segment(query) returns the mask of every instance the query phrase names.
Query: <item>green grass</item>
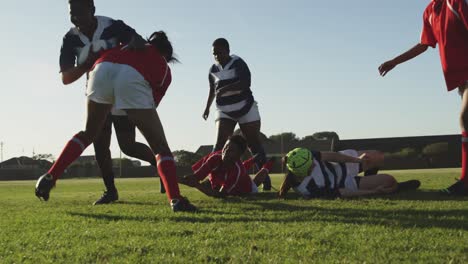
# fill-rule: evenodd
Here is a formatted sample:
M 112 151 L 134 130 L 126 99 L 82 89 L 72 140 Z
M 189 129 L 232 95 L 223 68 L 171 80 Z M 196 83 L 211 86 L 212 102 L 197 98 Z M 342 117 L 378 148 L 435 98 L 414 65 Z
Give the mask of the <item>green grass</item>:
M 440 188 L 448 186 L 459 173 L 458 169 L 436 170 L 398 171 L 391 172 L 400 180 L 417 178 L 422 181 L 422 189 L 418 192 L 350 200 L 303 200 L 291 194 L 286 200 L 277 200 L 275 193 L 262 193 L 254 197 L 219 200 L 206 197 L 194 190 L 182 187 L 182 192 L 202 210 L 198 213 L 171 213 L 165 196 L 158 193 L 158 179 L 117 179 L 121 202 L 112 205 L 92 206 L 92 202 L 100 196 L 103 186 L 99 179 L 67 180 L 60 181 L 49 202 L 39 202 L 33 193 L 35 182 L 0 182 L 0 263 L 365 263 L 468 263 L 468 198 L 448 198 L 439 196 L 435 191 Z M 275 186 L 279 185 L 281 178 L 279 174 L 273 178 Z

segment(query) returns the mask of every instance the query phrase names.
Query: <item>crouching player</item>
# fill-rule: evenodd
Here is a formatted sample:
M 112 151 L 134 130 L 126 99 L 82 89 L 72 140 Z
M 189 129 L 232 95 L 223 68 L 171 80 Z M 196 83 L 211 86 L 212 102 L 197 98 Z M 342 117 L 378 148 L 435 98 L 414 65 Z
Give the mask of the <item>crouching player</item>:
M 323 198 L 352 197 L 376 194 L 386 194 L 393 193 L 399 190 L 413 190 L 419 188 L 420 182 L 416 180 L 411 180 L 406 182 L 398 183 L 393 176 L 386 174 L 378 174 L 378 168 L 383 165 L 384 158 L 383 153 L 376 151 L 364 151 L 348 150 L 337 152 L 317 152 L 302 148 L 296 148 L 288 153 L 284 159 L 288 171 L 280 189 L 279 196 L 282 197 L 292 188 L 297 192 L 307 198 Z M 359 177 L 358 174 L 364 171 L 365 177 Z
M 256 163 L 257 155 L 243 162 L 241 161 L 241 157 L 245 152 L 247 148 L 247 143 L 245 139 L 239 135 L 229 137 L 222 150 L 211 153 L 203 158 L 192 166 L 193 174 L 178 178 L 180 183 L 196 188 L 208 196 L 217 197 L 231 196 L 255 193 L 258 193 L 258 186 L 262 184 L 268 176 L 270 170 L 275 160 L 271 159 L 265 163 L 255 176 L 251 178 L 247 171 Z M 208 181 L 204 181 L 207 177 Z

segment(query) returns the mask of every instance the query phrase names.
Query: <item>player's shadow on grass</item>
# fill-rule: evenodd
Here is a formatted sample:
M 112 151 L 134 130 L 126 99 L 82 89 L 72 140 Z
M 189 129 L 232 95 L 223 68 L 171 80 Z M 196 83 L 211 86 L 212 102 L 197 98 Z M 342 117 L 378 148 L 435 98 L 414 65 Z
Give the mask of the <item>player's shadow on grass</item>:
M 260 222 L 281 223 L 285 224 L 292 223 L 310 222 L 337 223 L 365 225 L 391 226 L 397 228 L 444 228 L 442 229 L 468 230 L 468 221 L 466 221 L 468 214 L 468 210 L 424 210 L 404 209 L 390 210 L 375 209 L 333 208 L 328 208 L 312 206 L 300 206 L 283 203 L 275 203 L 255 202 L 252 206 L 243 208 L 237 215 L 225 215 L 221 214 L 213 216 L 188 216 L 186 215 L 169 217 L 174 221 L 178 222 L 205 223 L 210 223 L 223 222 L 227 223 L 240 222 Z
M 370 196 L 361 199 L 382 199 L 404 201 L 468 201 L 468 197 L 446 196 L 448 195 L 441 194 L 437 191 L 433 190 L 418 190 L 416 191 L 411 191 L 394 194 L 379 196 Z

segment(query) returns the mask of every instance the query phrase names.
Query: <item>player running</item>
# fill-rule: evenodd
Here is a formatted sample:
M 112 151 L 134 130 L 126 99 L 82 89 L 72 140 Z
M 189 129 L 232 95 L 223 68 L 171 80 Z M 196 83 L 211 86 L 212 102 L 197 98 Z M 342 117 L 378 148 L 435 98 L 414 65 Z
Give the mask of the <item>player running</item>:
M 407 51 L 393 59 L 382 64 L 379 68 L 380 75 L 384 76 L 395 67 L 402 63 L 412 59 L 426 51 L 430 45 L 433 49 L 437 45 L 439 45 L 440 58 L 448 92 L 457 89 L 462 98 L 461 113 L 459 118 L 462 132 L 462 168 L 460 180 L 446 189 L 441 190 L 441 192 L 450 195 L 468 195 L 468 86 L 468 0 L 432 0 L 423 13 L 423 27 L 420 42 Z
M 92 44 L 95 45 L 104 42 L 103 49 L 112 48 L 120 44 L 128 44 L 130 49 L 143 49 L 146 42 L 130 27 L 120 20 L 115 20 L 107 17 L 99 16 L 95 16 L 95 8 L 93 0 L 69 0 L 70 16 L 71 21 L 75 26 L 68 31 L 64 37 L 60 53 L 60 65 L 63 84 L 67 85 L 74 82 L 87 73 L 94 62 L 96 58 L 96 54 L 91 53 L 88 57 L 88 61 L 79 63 L 78 59 L 86 57 L 86 53 L 90 48 Z M 112 160 L 110 150 L 112 127 L 113 123 L 119 145 L 124 154 L 146 161 L 156 167 L 156 162 L 150 148 L 142 143 L 136 142 L 136 137 L 135 126 L 127 117 L 125 112 L 113 109 L 111 114 L 107 116 L 103 129 L 93 143 L 95 152 L 96 160 L 101 171 L 102 176 L 106 189 L 101 198 L 97 200 L 94 204 L 106 204 L 118 200 L 118 192 L 114 182 L 114 174 L 112 168 Z M 164 85 L 166 90 L 170 82 L 169 78 Z M 164 186 L 161 181 L 161 192 L 164 192 Z
M 214 152 L 206 156 L 192 166 L 193 174 L 178 179 L 180 183 L 196 188 L 207 195 L 215 197 L 233 196 L 247 194 L 258 193 L 258 186 L 262 184 L 270 171 L 274 161 L 271 159 L 263 165 L 256 175 L 252 179 L 247 172 L 255 163 L 255 156 L 243 162 L 241 161 L 241 157 L 245 152 L 247 148 L 247 142 L 241 135 L 236 135 L 228 138 L 222 150 Z M 207 178 L 209 179 L 203 182 Z
M 203 117 L 206 121 L 209 115 L 212 103 L 216 98 L 216 107 L 215 120 L 217 128 L 217 137 L 213 152 L 221 150 L 225 144 L 229 136 L 233 135 L 234 130 L 236 125 L 239 124 L 240 129 L 245 137 L 252 155 L 256 157 L 256 166 L 258 171 L 266 161 L 266 155 L 260 140 L 260 134 L 261 120 L 257 104 L 250 89 L 251 83 L 251 73 L 245 61 L 236 55 L 230 55 L 230 49 L 228 41 L 222 37 L 214 41 L 212 46 L 214 58 L 216 62 L 210 69 L 209 74 L 209 80 L 210 88 L 207 102 Z M 263 190 L 271 190 L 271 181 L 268 175 L 263 183 Z
M 297 192 L 307 198 L 319 198 L 352 197 L 376 194 L 386 194 L 393 193 L 399 190 L 413 190 L 419 188 L 420 182 L 416 180 L 398 183 L 393 176 L 386 174 L 378 174 L 378 168 L 383 165 L 384 158 L 383 153 L 376 151 L 364 151 L 348 150 L 337 152 L 322 152 L 312 151 L 302 148 L 296 148 L 288 153 L 284 159 L 288 171 L 282 184 L 280 189 L 279 196 L 282 197 L 292 188 Z M 359 177 L 358 174 L 363 171 L 365 172 L 365 177 Z
M 36 196 L 45 200 L 49 199 L 51 189 L 55 186 L 56 182 L 70 164 L 79 157 L 84 150 L 92 143 L 99 134 L 112 107 L 126 112 L 129 118 L 139 129 L 150 145 L 156 159 L 158 172 L 164 184 L 173 211 L 195 211 L 196 208 L 180 195 L 177 179 L 175 162 L 165 136 L 163 128 L 155 108 L 156 105 L 152 95 L 164 81 L 168 73 L 166 60 L 159 52 L 157 48 L 158 39 L 164 36 L 168 46 L 170 43 L 164 33 L 155 33 L 141 52 L 128 49 L 124 49 L 120 46 L 104 52 L 94 64 L 90 71 L 87 92 L 88 101 L 87 108 L 87 118 L 85 131 L 79 132 L 69 141 L 60 155 L 49 171 L 37 181 L 35 192 Z M 170 54 L 169 62 L 173 55 Z

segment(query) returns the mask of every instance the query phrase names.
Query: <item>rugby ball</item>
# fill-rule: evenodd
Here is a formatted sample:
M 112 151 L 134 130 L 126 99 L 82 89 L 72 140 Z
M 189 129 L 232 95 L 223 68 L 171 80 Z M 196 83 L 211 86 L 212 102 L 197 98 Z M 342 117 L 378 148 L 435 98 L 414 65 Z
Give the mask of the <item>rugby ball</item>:
M 84 63 L 88 57 L 91 48 L 93 52 L 97 52 L 111 48 L 113 46 L 108 41 L 102 40 L 97 40 L 90 43 L 89 43 L 82 48 L 78 57 L 78 65 L 80 65 Z

